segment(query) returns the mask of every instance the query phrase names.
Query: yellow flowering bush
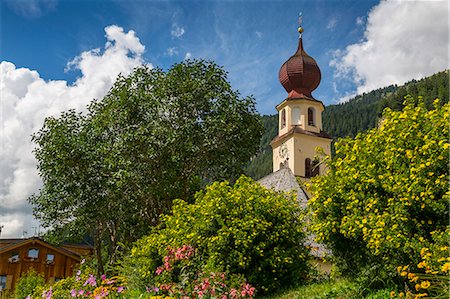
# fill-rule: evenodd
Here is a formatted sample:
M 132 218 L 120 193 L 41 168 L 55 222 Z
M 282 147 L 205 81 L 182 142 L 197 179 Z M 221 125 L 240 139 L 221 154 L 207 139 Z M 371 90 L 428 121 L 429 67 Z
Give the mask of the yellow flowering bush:
M 306 276 L 308 252 L 304 246 L 303 214 L 294 195 L 289 196 L 266 189 L 243 175 L 233 186 L 227 182 L 216 182 L 196 194 L 194 203 L 190 204 L 182 200 L 175 200 L 171 214 L 162 216 L 160 226 L 151 234 L 138 241 L 132 251 L 131 257 L 124 262 L 126 275 L 130 278 L 130 283 L 142 288 L 155 286 L 164 274 L 161 267 L 172 268 L 165 264 L 165 259 L 174 249 L 189 245 L 196 249 L 193 258 L 186 261 L 187 265 L 179 270 L 175 268 L 170 273 L 177 272 L 172 280 L 182 280 L 177 271 L 181 273 L 187 267 L 201 273 L 224 272 L 228 274 L 242 276 L 261 293 L 273 291 L 281 285 L 285 286 L 300 281 Z
M 432 298 L 448 298 L 450 282 L 450 260 L 448 238 L 450 234 L 450 228 L 445 231 L 437 232 L 432 232 L 432 241 L 428 247 L 423 247 L 420 251 L 421 258 L 419 263 L 405 266 L 397 266 L 397 273 L 407 281 L 407 290 L 406 292 L 407 298 L 414 298 L 414 299 L 423 297 Z
M 434 244 L 433 235 L 444 232 L 448 224 L 449 214 L 448 163 L 449 146 L 449 104 L 440 105 L 439 100 L 434 101 L 434 110 L 427 110 L 419 97 L 419 104 L 415 106 L 413 98 L 407 97 L 403 111 L 396 112 L 386 109 L 379 127 L 358 135 L 353 139 L 348 138 L 338 141 L 335 146 L 336 154 L 328 163 L 328 173 L 313 180 L 312 191 L 314 195 L 309 204 L 313 219 L 312 229 L 316 234 L 319 241 L 329 245 L 344 272 L 358 276 L 372 269 L 371 279 L 383 272 L 386 279 L 396 279 L 395 270 L 398 265 L 418 264 L 421 258 L 421 250 Z

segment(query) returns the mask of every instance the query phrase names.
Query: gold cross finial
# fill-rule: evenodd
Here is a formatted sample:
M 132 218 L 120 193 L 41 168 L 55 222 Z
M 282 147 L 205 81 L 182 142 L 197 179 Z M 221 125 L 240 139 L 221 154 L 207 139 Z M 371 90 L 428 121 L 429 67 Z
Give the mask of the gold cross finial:
M 300 12 L 299 15 L 298 19 L 299 27 L 298 26 L 299 38 L 303 37 L 302 36 L 302 34 L 304 30 L 303 31 L 302 23 L 303 19 L 302 12 Z

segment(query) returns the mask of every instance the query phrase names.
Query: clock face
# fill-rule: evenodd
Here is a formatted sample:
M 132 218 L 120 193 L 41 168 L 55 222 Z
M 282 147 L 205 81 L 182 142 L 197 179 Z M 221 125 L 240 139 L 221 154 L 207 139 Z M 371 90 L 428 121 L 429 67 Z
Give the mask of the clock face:
M 288 150 L 287 145 L 283 143 L 280 147 L 279 150 L 279 154 L 281 158 L 286 158 L 288 155 Z

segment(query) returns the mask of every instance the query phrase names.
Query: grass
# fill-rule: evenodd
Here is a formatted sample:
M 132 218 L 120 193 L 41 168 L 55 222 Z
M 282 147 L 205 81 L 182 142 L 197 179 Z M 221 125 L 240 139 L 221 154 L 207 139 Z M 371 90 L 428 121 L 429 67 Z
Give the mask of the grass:
M 283 290 L 273 295 L 264 297 L 258 297 L 258 299 L 335 299 L 385 299 L 390 298 L 389 294 L 390 290 L 382 290 L 363 296 L 355 284 L 345 279 L 339 280 L 329 280 L 322 282 L 313 283 L 286 290 Z

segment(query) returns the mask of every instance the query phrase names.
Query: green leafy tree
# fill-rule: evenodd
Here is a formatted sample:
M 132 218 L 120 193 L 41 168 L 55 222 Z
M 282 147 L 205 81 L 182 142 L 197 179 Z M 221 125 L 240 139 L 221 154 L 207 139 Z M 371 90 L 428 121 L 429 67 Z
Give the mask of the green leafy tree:
M 71 237 L 63 234 L 89 235 L 94 241 L 99 262 L 99 273 L 103 272 L 101 253 L 102 245 L 106 245 L 110 263 L 115 262 L 120 244 L 129 244 L 147 232 L 150 226 L 158 223 L 158 215 L 169 210 L 173 198 L 188 200 L 205 183 L 220 179 L 236 179 L 249 159 L 257 150 L 262 128 L 255 106 L 255 100 L 251 97 L 240 98 L 239 94 L 231 88 L 225 71 L 212 62 L 200 61 L 186 61 L 175 65 L 167 71 L 145 67 L 138 68 L 128 77 L 119 76 L 113 87 L 103 99 L 95 101 L 89 106 L 87 115 L 71 111 L 65 112 L 58 118 L 46 118 L 43 128 L 33 136 L 38 167 L 43 183 L 42 189 L 28 200 L 34 205 L 34 214 L 44 225 L 62 233 L 54 233 L 53 236 Z
M 303 246 L 304 236 L 304 214 L 296 201 L 295 195 L 290 196 L 268 190 L 243 175 L 234 185 L 224 182 L 216 182 L 196 194 L 194 203 L 190 204 L 182 200 L 176 200 L 170 214 L 163 216 L 161 226 L 145 237 L 138 241 L 132 251 L 132 255 L 123 262 L 126 275 L 135 286 L 155 285 L 160 279 L 157 269 L 164 266 L 163 258 L 174 249 L 188 245 L 195 248 L 195 271 L 214 272 L 226 272 L 244 277 L 262 293 L 275 291 L 278 287 L 291 285 L 302 281 L 307 273 L 308 250 Z
M 449 131 L 449 104 L 441 105 L 438 99 L 434 103 L 434 109 L 428 110 L 421 99 L 416 106 L 413 98 L 407 97 L 404 110 L 396 112 L 386 109 L 379 127 L 358 135 L 353 139 L 345 138 L 335 144 L 336 154 L 329 163 L 329 171 L 326 175 L 317 177 L 313 180 L 312 191 L 314 195 L 309 204 L 313 214 L 313 228 L 320 242 L 324 242 L 329 245 L 346 273 L 368 277 L 372 282 L 378 278 L 384 279 L 395 275 L 395 269 L 398 265 L 417 264 L 420 259 L 420 251 L 433 243 L 432 235 L 445 231 L 448 225 L 449 213 L 448 169 Z

